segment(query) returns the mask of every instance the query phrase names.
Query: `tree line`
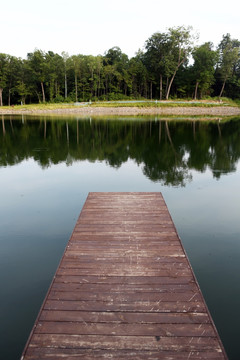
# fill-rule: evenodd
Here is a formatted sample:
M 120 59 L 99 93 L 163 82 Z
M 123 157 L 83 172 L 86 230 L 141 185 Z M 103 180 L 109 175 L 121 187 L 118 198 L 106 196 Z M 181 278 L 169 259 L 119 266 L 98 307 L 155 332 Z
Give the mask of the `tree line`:
M 164 33 L 157 32 L 145 41 L 144 49 L 138 51 L 134 57 L 130 58 L 117 47 L 111 48 L 102 55 L 95 56 L 78 54 L 70 56 L 65 52 L 60 55 L 51 51 L 46 52 L 36 49 L 27 55 L 26 59 L 19 58 L 0 52 L 0 106 L 5 105 L 48 102 L 75 102 L 103 100 L 122 100 L 130 98 L 134 99 L 145 98 L 149 99 L 190 98 L 198 99 L 208 96 L 226 96 L 234 99 L 240 97 L 240 40 L 232 39 L 230 34 L 223 35 L 222 39 L 216 49 L 210 41 L 198 46 L 194 44 L 196 40 L 192 28 L 180 26 L 181 27 L 170 28 Z

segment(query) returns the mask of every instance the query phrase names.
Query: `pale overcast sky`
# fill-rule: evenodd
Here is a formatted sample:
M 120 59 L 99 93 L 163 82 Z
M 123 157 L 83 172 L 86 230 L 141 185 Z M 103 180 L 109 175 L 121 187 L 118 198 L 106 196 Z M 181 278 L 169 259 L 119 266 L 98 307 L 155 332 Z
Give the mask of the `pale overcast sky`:
M 10 0 L 1 4 L 0 13 L 1 34 L 0 47 L 0 52 L 20 57 L 25 58 L 28 52 L 32 52 L 36 48 L 46 51 L 50 50 L 59 53 L 66 51 L 69 55 L 78 54 L 102 54 L 113 46 L 118 46 L 130 57 L 134 56 L 138 49 L 143 47 L 146 40 L 155 32 L 164 32 L 170 27 L 191 25 L 195 31 L 199 32 L 200 37 L 198 43 L 200 44 L 206 41 L 212 41 L 216 46 L 221 40 L 223 34 L 230 33 L 232 37 L 240 40 L 240 3 L 235 0 L 229 0 L 222 5 L 220 1 L 214 0 L 202 0 L 201 2 L 189 0 L 182 1 L 172 0 L 165 2 L 158 0 L 123 0 L 119 1 L 109 0 L 42 0 L 38 2 L 31 0 Z

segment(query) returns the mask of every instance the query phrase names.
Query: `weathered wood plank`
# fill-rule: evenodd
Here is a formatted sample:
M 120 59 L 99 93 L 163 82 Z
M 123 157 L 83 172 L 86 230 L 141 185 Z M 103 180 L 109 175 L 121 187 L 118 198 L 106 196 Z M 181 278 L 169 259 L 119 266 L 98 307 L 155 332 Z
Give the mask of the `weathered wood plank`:
M 185 360 L 189 359 L 200 360 L 219 360 L 219 354 L 211 350 L 202 352 L 194 351 L 178 351 L 176 356 L 176 351 L 164 351 L 160 350 L 156 351 L 134 350 L 115 350 L 81 349 L 37 348 L 28 348 L 28 359 L 31 360 L 59 359 L 70 360 L 82 359 L 86 360 L 103 359 L 117 359 L 140 360 Z
M 155 257 L 150 257 L 138 255 L 125 256 L 120 258 L 115 256 L 114 259 L 114 264 L 125 264 L 132 265 L 130 264 L 138 265 L 145 264 L 143 265 L 157 264 L 159 265 L 165 263 L 172 263 L 174 257 L 174 262 L 185 264 L 187 265 L 187 261 L 183 255 L 172 254 L 174 255 L 166 255 Z M 87 263 L 91 263 L 91 261 L 98 264 L 98 267 L 101 263 L 108 264 L 112 264 L 112 259 L 113 257 L 109 256 L 105 256 L 105 253 L 95 253 L 90 255 L 82 254 L 84 255 L 78 254 L 71 254 L 67 251 L 65 255 L 65 262 L 71 262 L 75 260 L 80 260 L 81 264 Z
M 57 291 L 53 289 L 50 293 L 48 298 L 52 300 L 69 300 L 78 301 L 76 300 L 85 301 L 103 301 L 110 302 L 108 301 L 117 302 L 128 303 L 133 302 L 138 303 L 140 307 L 141 302 L 145 302 L 149 301 L 156 302 L 175 302 L 179 301 L 184 302 L 201 302 L 201 295 L 197 292 L 193 292 L 187 291 L 183 293 L 182 292 L 176 293 L 154 293 L 150 292 L 142 293 L 134 293 L 136 292 L 128 293 L 124 292 L 123 294 L 119 293 L 104 293 L 73 291 Z
M 215 332 L 210 324 L 135 324 L 137 323 L 129 324 L 120 324 L 98 323 L 74 322 L 69 322 L 39 321 L 34 332 L 37 334 L 57 334 L 80 335 L 105 335 L 128 336 L 147 336 L 184 337 L 215 337 Z
M 180 255 L 173 253 L 168 257 L 172 258 L 172 261 L 166 261 L 166 258 L 164 262 L 158 261 L 150 261 L 150 258 L 143 257 L 139 256 L 139 258 L 136 254 L 128 253 L 130 254 L 122 253 L 117 252 L 111 253 L 104 253 L 102 256 L 100 253 L 100 257 L 108 260 L 105 264 L 104 268 L 112 268 L 110 269 L 119 268 L 121 271 L 121 268 L 125 269 L 127 265 L 128 266 L 132 266 L 132 271 L 135 267 L 137 271 L 141 268 L 146 268 L 146 263 L 149 269 L 176 270 L 178 269 L 187 271 L 188 267 L 187 262 L 182 258 L 179 259 Z M 81 260 L 81 256 L 86 255 L 86 251 L 75 255 L 75 257 L 73 253 L 69 256 L 67 255 L 62 263 L 63 267 L 79 268 L 83 267 L 88 269 L 93 268 L 93 269 L 99 266 L 98 259 L 99 254 L 97 252 L 95 255 L 95 261 L 87 263 L 86 262 L 82 263 Z M 115 258 L 119 259 L 119 257 L 123 258 L 124 256 L 125 260 L 115 263 L 112 263 Z M 143 258 L 142 264 L 138 263 L 138 257 L 139 259 Z M 128 257 L 128 262 L 126 259 L 126 254 Z M 112 262 L 109 261 L 112 259 Z
M 145 323 L 152 324 L 150 323 L 161 324 L 205 324 L 210 323 L 210 321 L 207 313 L 162 313 L 120 312 L 98 312 L 76 311 L 67 310 L 59 311 L 60 310 L 53 311 L 43 310 L 40 316 L 40 321 L 53 321 L 80 322 L 115 323 L 136 323 L 141 324 Z
M 55 334 L 38 334 L 34 333 L 30 346 L 31 347 L 46 347 L 79 348 L 106 349 L 116 349 L 118 350 L 123 349 L 146 350 L 163 350 L 167 351 L 171 350 L 180 351 L 210 351 L 222 354 L 221 348 L 217 338 L 209 337 L 166 337 L 155 335 L 157 336 L 120 336 L 98 335 L 77 335 Z
M 136 312 L 163 313 L 167 313 L 171 312 L 178 313 L 206 312 L 206 306 L 201 302 L 180 302 L 182 301 L 174 302 L 146 301 L 144 303 L 142 300 L 140 307 L 138 301 L 129 303 L 120 302 L 115 300 L 115 302 L 109 301 L 89 301 L 59 300 L 61 299 L 54 300 L 50 300 L 49 297 L 44 306 L 44 309 L 49 310 L 65 310 L 92 311 L 96 311 L 113 312 L 111 311 L 120 312 L 131 312 L 135 311 Z
M 108 267 L 96 269 L 89 269 L 80 267 L 74 267 L 74 265 L 70 266 L 66 266 L 65 262 L 64 265 L 58 272 L 61 275 L 84 275 L 86 276 L 91 275 L 95 276 L 99 275 L 108 276 L 124 276 L 149 277 L 153 276 L 166 277 L 185 277 L 189 275 L 189 270 L 185 269 L 147 269 L 143 267 L 137 267 L 132 266 L 121 268 L 114 267 L 110 268 Z
M 72 235 L 24 351 L 23 358 L 27 360 L 62 359 L 101 359 L 168 360 L 205 359 L 218 360 L 227 358 L 198 286 L 168 210 L 160 193 L 90 193 L 80 215 Z
M 81 284 L 73 283 L 64 283 L 54 282 L 52 289 L 58 291 L 81 291 L 81 292 L 85 291 L 95 293 L 118 293 L 122 294 L 124 292 L 127 294 L 134 292 L 135 293 L 177 293 L 182 292 L 184 293 L 190 291 L 194 293 L 198 291 L 197 285 L 193 283 L 187 284 L 164 284 L 158 285 L 154 284 L 150 285 L 148 284 L 140 285 L 118 284 L 93 284 L 85 283 Z
M 114 284 L 125 285 L 123 284 L 132 285 L 149 285 L 154 284 L 158 285 L 165 284 L 180 284 L 178 285 L 184 284 L 195 283 L 191 276 L 179 277 L 167 277 L 145 276 L 140 277 L 134 276 L 96 276 L 62 275 L 56 275 L 54 282 L 75 283 L 83 284 L 87 283 L 92 284 L 107 284 L 109 285 Z
M 104 246 L 109 248 L 122 247 L 127 246 L 134 247 L 138 246 L 139 249 L 146 249 L 157 248 L 161 249 L 161 248 L 166 246 L 173 247 L 180 246 L 175 236 L 170 237 L 164 236 L 164 240 L 162 240 L 158 237 L 154 238 L 147 237 L 147 238 L 142 237 L 142 238 L 133 237 L 125 236 L 120 239 L 119 237 L 117 242 L 111 238 L 113 237 L 100 236 L 99 234 L 93 238 L 93 237 L 74 235 L 74 243 L 69 243 L 68 249 L 77 249 L 86 246 L 100 246 L 98 247 Z M 145 243 L 144 240 L 148 240 Z
M 93 276 L 71 275 L 62 275 L 58 274 L 60 275 L 56 275 L 54 282 L 62 282 L 71 283 L 78 282 L 76 283 L 105 284 L 116 284 L 125 285 L 123 284 L 132 285 L 130 284 L 137 285 L 146 285 L 155 284 L 159 285 L 164 284 L 182 284 L 195 283 L 191 276 L 179 277 L 167 277 L 145 276 L 140 277 L 136 276 L 99 276 L 101 275 Z

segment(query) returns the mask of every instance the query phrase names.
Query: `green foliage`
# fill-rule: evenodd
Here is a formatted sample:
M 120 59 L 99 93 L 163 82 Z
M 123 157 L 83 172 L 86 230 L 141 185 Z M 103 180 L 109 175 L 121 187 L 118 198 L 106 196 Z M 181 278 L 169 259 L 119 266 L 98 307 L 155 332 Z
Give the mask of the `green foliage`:
M 200 96 L 201 98 L 206 94 L 211 92 L 210 89 L 215 80 L 214 77 L 215 69 L 218 59 L 218 52 L 213 50 L 213 44 L 207 42 L 200 46 L 195 48 L 192 54 L 194 62 L 192 69 L 194 79 L 196 84 L 195 89 L 195 100 L 197 97 L 197 92 L 199 88 L 201 94 Z
M 219 97 L 221 97 L 223 93 L 227 80 L 231 80 L 231 82 L 235 82 L 239 87 L 238 83 L 239 77 L 238 78 L 239 72 L 240 50 L 240 41 L 236 39 L 231 39 L 230 34 L 226 34 L 223 38 L 218 47 L 219 55 L 219 72 L 221 79 L 223 82 Z
M 154 33 L 146 42 L 145 49 L 146 47 L 145 60 L 146 65 L 151 75 L 151 80 L 155 85 L 159 83 L 159 98 L 162 99 L 164 90 L 163 89 L 163 84 L 164 82 L 165 94 L 165 98 L 168 99 L 170 95 L 170 91 L 172 87 L 176 74 L 180 67 L 186 64 L 190 55 L 192 48 L 193 35 L 191 34 L 192 28 L 190 27 L 186 28 L 182 26 L 181 27 L 169 28 L 167 33 Z M 185 93 L 182 87 L 181 92 Z
M 165 33 L 156 32 L 145 41 L 145 50 L 140 50 L 130 59 L 123 53 L 119 47 L 113 47 L 101 55 L 96 56 L 79 54 L 70 56 L 64 52 L 60 55 L 51 51 L 45 52 L 36 48 L 33 52 L 27 54 L 27 60 L 20 59 L 7 54 L 0 54 L 0 105 L 8 105 L 22 103 L 50 103 L 107 100 L 139 99 L 188 98 L 202 98 L 207 95 L 219 96 L 225 95 L 235 99 L 240 98 L 240 41 L 231 38 L 229 34 L 224 35 L 216 52 L 210 42 L 194 47 L 194 36 L 191 28 L 181 26 L 168 29 Z M 192 54 L 193 63 L 189 64 L 188 60 Z
M 8 55 L 0 53 L 0 106 L 4 105 L 3 104 L 3 100 L 2 97 L 3 91 L 6 86 L 7 80 L 7 75 L 8 65 L 7 67 L 8 59 Z
M 62 95 L 58 95 L 54 98 L 53 102 L 56 103 L 63 103 L 65 99 L 64 98 Z

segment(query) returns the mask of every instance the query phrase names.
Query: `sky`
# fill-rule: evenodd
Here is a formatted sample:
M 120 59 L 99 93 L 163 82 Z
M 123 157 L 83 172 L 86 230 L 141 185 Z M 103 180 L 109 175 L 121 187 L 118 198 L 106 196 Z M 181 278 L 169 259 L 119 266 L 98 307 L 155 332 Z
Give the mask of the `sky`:
M 137 51 L 144 48 L 145 41 L 155 32 L 166 32 L 169 27 L 184 26 L 193 26 L 193 32 L 199 33 L 198 45 L 210 40 L 216 47 L 221 40 L 224 33 L 230 33 L 232 38 L 240 39 L 240 4 L 235 0 L 228 0 L 223 6 L 219 0 L 202 0 L 201 2 L 172 0 L 166 2 L 158 0 L 123 0 L 119 1 L 107 0 L 44 0 L 37 2 L 30 0 L 11 0 L 2 4 L 0 10 L 0 23 L 1 29 L 0 52 L 19 57 L 26 58 L 27 53 L 39 49 L 46 51 L 51 51 L 60 54 L 64 51 L 71 55 L 77 54 L 92 55 L 104 54 L 110 48 L 117 46 L 130 57 L 134 56 Z

